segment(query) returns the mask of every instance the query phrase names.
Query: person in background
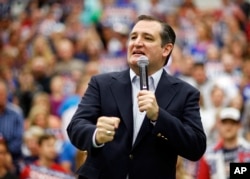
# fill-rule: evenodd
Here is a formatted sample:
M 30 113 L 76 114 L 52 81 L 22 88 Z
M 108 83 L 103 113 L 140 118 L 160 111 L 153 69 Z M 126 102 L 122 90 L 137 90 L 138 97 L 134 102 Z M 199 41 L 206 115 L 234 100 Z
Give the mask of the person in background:
M 222 108 L 226 106 L 225 103 L 227 97 L 226 96 L 224 89 L 219 86 L 215 85 L 214 85 L 211 90 L 209 96 L 211 98 L 206 98 L 211 100 L 211 106 L 203 109 L 201 112 L 202 121 L 204 129 L 206 133 L 207 139 L 207 144 L 209 145 L 214 142 L 217 141 L 218 137 L 218 131 L 216 127 L 217 123 L 217 117 L 218 113 Z
M 45 133 L 45 130 L 39 126 L 31 126 L 24 132 L 23 139 L 22 151 L 23 155 L 23 165 L 25 166 L 32 163 L 38 159 L 39 149 L 38 141 L 39 137 Z
M 58 75 L 62 77 L 64 82 L 63 91 L 66 96 L 73 94 L 75 89 L 75 83 L 76 79 L 75 78 L 80 76 L 84 73 L 85 67 L 85 62 L 79 59 L 75 58 L 74 57 L 74 45 L 72 41 L 66 38 L 65 39 L 61 39 L 55 44 L 56 50 L 56 63 L 54 68 L 53 75 Z
M 53 70 L 55 63 L 55 57 L 52 46 L 49 41 L 49 38 L 40 34 L 39 34 L 35 36 L 31 44 L 31 63 L 35 63 L 37 64 L 37 62 L 32 62 L 34 61 L 38 61 L 38 58 L 40 62 L 39 64 L 41 68 L 40 69 L 36 68 L 36 69 L 41 70 L 43 70 L 43 66 L 42 68 L 43 63 L 47 64 L 46 67 L 46 74 L 49 75 L 53 72 Z M 34 77 L 37 78 L 37 77 L 40 78 L 41 72 L 44 73 L 43 71 L 38 71 L 38 74 L 34 74 Z M 36 66 L 38 65 L 33 64 L 31 65 Z M 48 90 L 46 86 L 45 91 Z M 38 81 L 41 82 L 43 81 Z M 42 64 L 41 62 L 42 60 Z M 44 84 L 46 85 L 48 84 Z
M 229 164 L 234 162 L 241 163 L 246 163 L 250 162 L 250 145 L 239 133 L 241 129 L 241 117 L 240 112 L 238 109 L 230 107 L 225 107 L 220 111 L 218 116 L 219 118 L 217 129 L 220 135 L 220 138 L 215 145 L 210 145 L 206 152 L 202 158 L 199 162 L 199 167 L 197 178 L 200 179 L 229 179 Z
M 51 77 L 52 77 L 49 71 L 48 70 L 48 66 L 50 65 L 47 61 L 45 57 L 41 56 L 37 56 L 30 59 L 30 69 L 33 76 L 34 80 L 38 86 L 39 86 L 40 90 L 45 92 L 50 93 L 50 85 Z
M 69 140 L 66 129 L 70 121 L 76 110 L 78 105 L 81 100 L 81 98 L 84 94 L 88 85 L 89 80 L 89 76 L 85 76 L 79 81 L 78 81 L 75 94 L 70 96 L 67 98 L 65 100 L 62 104 L 60 108 L 62 112 L 62 118 L 61 116 L 62 126 L 62 130 L 64 139 L 63 144 L 61 148 L 61 150 L 59 154 L 59 160 L 63 167 L 68 171 L 74 172 L 76 169 L 76 156 L 78 151 L 75 146 L 73 146 L 71 142 Z
M 175 42 L 175 34 L 172 28 L 167 24 L 147 15 L 141 15 L 138 18 L 132 30 L 129 35 L 127 53 L 127 59 L 130 69 L 123 71 L 103 74 L 92 77 L 90 81 L 87 89 L 72 119 L 67 128 L 68 135 L 72 143 L 80 150 L 87 151 L 87 159 L 77 172 L 79 179 L 126 179 L 165 178 L 174 179 L 176 176 L 176 164 L 178 155 L 194 161 L 199 160 L 205 151 L 206 147 L 206 138 L 201 121 L 199 109 L 199 102 L 200 94 L 198 90 L 187 83 L 169 75 L 163 68 L 167 63 Z M 139 85 L 139 69 L 137 65 L 137 60 L 143 55 L 147 57 L 149 61 L 148 70 L 149 80 L 152 79 L 149 85 L 149 90 L 140 90 Z
M 58 117 L 60 117 L 59 113 L 58 112 L 60 105 L 62 104 L 66 97 L 63 90 L 65 85 L 66 85 L 63 76 L 59 75 L 56 75 L 52 77 L 50 84 L 50 91 L 51 91 L 49 95 L 51 107 L 50 110 L 52 115 L 54 115 Z
M 36 105 L 35 105 L 32 107 L 28 117 L 25 122 L 26 122 L 26 129 L 27 129 L 33 126 L 37 126 L 40 127 L 45 130 L 51 128 L 60 128 L 61 124 L 59 118 L 53 117 L 51 117 L 51 113 L 50 112 L 47 108 L 47 106 L 44 106 L 40 104 Z
M 20 179 L 37 178 L 48 178 L 52 177 L 56 179 L 73 179 L 73 176 L 71 176 L 62 168 L 60 164 L 55 162 L 57 155 L 57 153 L 55 149 L 56 142 L 56 138 L 54 135 L 48 134 L 44 134 L 39 137 L 39 138 L 38 142 L 39 148 L 38 160 L 37 160 L 31 164 L 26 166 L 21 172 L 20 177 Z
M 32 106 L 32 101 L 34 96 L 37 92 L 41 91 L 41 89 L 34 79 L 34 77 L 32 74 L 30 67 L 27 65 L 20 69 L 18 76 L 18 88 L 15 92 L 15 100 L 18 106 L 20 106 L 23 112 L 23 113 L 25 119 L 28 115 Z
M 192 179 L 192 178 L 187 172 L 184 167 L 184 159 L 182 157 L 178 156 L 177 160 L 176 169 L 176 179 Z
M 51 112 L 51 108 L 50 97 L 48 93 L 44 92 L 39 92 L 35 94 L 33 99 L 32 102 L 32 107 L 30 112 L 29 115 L 25 121 L 25 128 L 27 128 L 33 124 L 36 124 L 36 117 L 38 114 L 42 114 L 44 120 L 41 120 L 41 117 L 39 117 L 40 119 L 40 121 L 46 121 L 48 122 L 43 122 L 43 125 L 39 127 L 50 128 L 60 128 L 61 124 L 60 118 L 57 116 L 52 114 Z M 48 124 L 44 125 L 46 123 Z
M 3 179 L 18 179 L 17 175 L 12 171 L 12 158 L 8 150 L 7 144 L 2 136 L 0 136 L 0 178 Z
M 19 169 L 18 164 L 19 162 L 22 157 L 21 148 L 22 143 L 23 125 L 23 118 L 21 115 L 11 108 L 7 107 L 7 88 L 5 82 L 6 81 L 0 80 L 0 133 L 3 137 L 5 140 L 10 152 L 17 174 Z

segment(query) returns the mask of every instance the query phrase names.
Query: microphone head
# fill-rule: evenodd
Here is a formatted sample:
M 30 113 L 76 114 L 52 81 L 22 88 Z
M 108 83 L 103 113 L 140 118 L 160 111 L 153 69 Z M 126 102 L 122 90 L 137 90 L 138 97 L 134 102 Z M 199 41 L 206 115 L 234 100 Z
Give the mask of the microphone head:
M 140 67 L 143 67 L 148 65 L 149 63 L 148 57 L 144 55 L 142 55 L 142 57 L 141 55 L 137 61 L 137 65 Z

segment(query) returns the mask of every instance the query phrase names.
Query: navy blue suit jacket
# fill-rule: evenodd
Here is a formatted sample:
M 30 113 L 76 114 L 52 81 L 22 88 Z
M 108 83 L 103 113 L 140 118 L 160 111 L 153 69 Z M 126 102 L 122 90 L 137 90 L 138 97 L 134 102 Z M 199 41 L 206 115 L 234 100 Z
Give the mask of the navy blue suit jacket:
M 67 129 L 71 141 L 79 150 L 88 150 L 88 156 L 86 162 L 81 166 L 77 172 L 80 175 L 90 179 L 125 179 L 128 174 L 131 179 L 175 179 L 175 172 L 177 156 L 179 155 L 190 160 L 198 160 L 203 154 L 206 148 L 206 137 L 203 130 L 199 110 L 199 100 L 200 94 L 198 90 L 186 83 L 169 75 L 164 71 L 155 92 L 157 101 L 160 108 L 157 122 L 154 126 L 146 116 L 134 144 L 132 146 L 133 126 L 132 97 L 132 88 L 130 79 L 129 70 L 121 72 L 116 72 L 94 76 L 90 81 L 88 88 L 79 105 Z M 102 148 L 94 148 L 92 141 L 93 134 L 96 128 L 95 125 L 99 116 L 115 116 L 120 118 L 121 120 L 113 141 L 106 143 Z

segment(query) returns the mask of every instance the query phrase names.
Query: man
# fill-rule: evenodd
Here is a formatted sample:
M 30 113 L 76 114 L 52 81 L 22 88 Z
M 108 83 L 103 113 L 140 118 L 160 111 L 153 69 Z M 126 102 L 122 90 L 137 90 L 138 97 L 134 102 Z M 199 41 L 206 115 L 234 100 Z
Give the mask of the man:
M 68 175 L 64 169 L 63 170 L 62 166 L 55 162 L 56 156 L 57 158 L 56 145 L 56 139 L 54 135 L 48 134 L 44 134 L 39 137 L 38 142 L 39 147 L 38 152 L 38 160 L 29 165 L 26 166 L 22 171 L 20 175 L 20 179 L 37 178 L 41 178 L 66 179 L 73 179 L 73 176 Z
M 12 159 L 8 150 L 8 148 L 4 138 L 1 135 L 0 138 L 0 178 L 3 179 L 18 179 L 18 178 L 12 171 Z
M 85 63 L 79 59 L 75 58 L 74 57 L 74 49 L 73 42 L 68 39 L 62 39 L 57 43 L 56 47 L 57 63 L 55 64 L 54 73 L 53 75 L 57 75 L 62 76 L 63 79 L 65 84 L 63 87 L 63 91 L 66 96 L 69 95 L 73 94 L 75 89 L 75 82 L 78 78 L 77 77 L 81 76 L 85 70 Z
M 16 172 L 18 172 L 18 163 L 22 156 L 21 151 L 22 140 L 23 128 L 23 116 L 16 112 L 13 108 L 9 107 L 7 99 L 7 91 L 8 93 L 7 87 L 4 81 L 0 79 L 0 133 L 6 141 L 8 147 L 10 152 L 13 159 L 14 164 L 16 168 Z
M 216 145 L 209 147 L 207 151 L 204 156 L 199 162 L 198 179 L 225 179 L 229 178 L 229 173 L 230 175 L 229 169 L 230 163 L 235 162 L 239 163 L 244 162 L 250 163 L 250 147 L 249 143 L 245 141 L 242 137 L 239 137 L 239 132 L 241 128 L 240 117 L 240 113 L 238 109 L 230 107 L 226 107 L 221 110 L 219 114 L 218 131 L 220 136 L 220 140 L 218 141 Z
M 206 139 L 201 122 L 199 110 L 199 91 L 186 83 L 168 75 L 163 69 L 172 51 L 175 40 L 175 34 L 173 30 L 170 26 L 155 19 L 153 17 L 142 15 L 138 19 L 129 36 L 127 55 L 130 69 L 122 72 L 117 72 L 95 76 L 90 81 L 88 88 L 73 117 L 67 129 L 69 137 L 73 144 L 81 150 L 87 150 L 88 154 L 87 160 L 81 168 L 77 171 L 79 178 L 97 179 L 159 179 L 163 178 L 167 179 L 171 179 L 175 178 L 177 156 L 180 155 L 191 160 L 198 160 L 204 153 L 206 146 Z M 152 90 L 143 90 L 137 89 L 136 83 L 139 73 L 137 62 L 138 58 L 143 55 L 149 59 L 148 74 L 153 80 L 154 85 Z

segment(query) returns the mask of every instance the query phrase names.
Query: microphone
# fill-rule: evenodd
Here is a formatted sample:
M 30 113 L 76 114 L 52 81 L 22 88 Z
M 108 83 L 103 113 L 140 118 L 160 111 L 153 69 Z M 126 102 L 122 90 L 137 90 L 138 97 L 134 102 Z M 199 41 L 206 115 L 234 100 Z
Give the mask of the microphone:
M 149 63 L 148 58 L 145 56 L 140 56 L 137 62 L 137 64 L 139 68 L 140 84 L 140 89 L 143 90 L 149 90 L 148 79 L 148 74 L 147 67 Z

